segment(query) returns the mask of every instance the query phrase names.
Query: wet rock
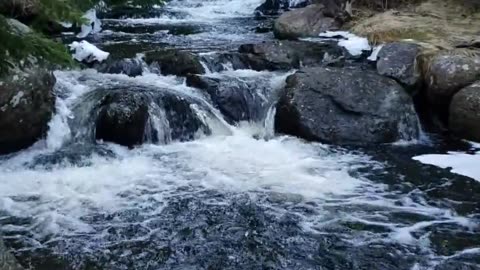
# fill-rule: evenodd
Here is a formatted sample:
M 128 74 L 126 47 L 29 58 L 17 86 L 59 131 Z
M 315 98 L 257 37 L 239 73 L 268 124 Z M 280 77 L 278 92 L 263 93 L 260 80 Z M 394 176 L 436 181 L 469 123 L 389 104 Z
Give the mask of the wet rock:
M 416 58 L 420 51 L 420 46 L 416 44 L 403 42 L 395 42 L 384 45 L 378 55 L 377 66 L 377 70 L 380 75 L 387 76 L 396 80 L 407 87 L 412 88 L 418 85 L 421 79 L 420 71 L 416 68 Z
M 145 54 L 145 59 L 146 63 L 158 69 L 161 74 L 168 75 L 186 76 L 188 74 L 204 74 L 205 70 L 200 61 L 200 57 L 197 55 L 186 51 L 182 51 L 173 49 L 163 49 L 165 50 L 150 51 Z
M 13 255 L 8 251 L 3 242 L 1 234 L 0 235 L 0 269 L 3 270 L 21 270 L 23 269 L 18 263 Z
M 253 69 L 258 70 L 266 69 L 271 70 L 287 70 L 293 68 L 299 68 L 303 66 L 313 66 L 325 64 L 329 64 L 332 59 L 343 60 L 344 56 L 344 51 L 334 43 L 319 43 L 303 41 L 275 41 L 273 42 L 267 42 L 256 44 L 245 44 L 240 46 L 239 51 L 241 53 L 255 56 L 255 58 L 251 57 L 248 59 L 260 59 L 263 61 L 250 61 L 249 64 Z
M 210 71 L 215 72 L 219 72 L 227 70 L 252 69 L 257 71 L 266 70 L 274 70 L 278 69 L 275 64 L 260 56 L 248 53 L 230 52 L 232 53 L 226 53 L 210 54 L 202 56 L 202 61 L 206 64 Z
M 273 30 L 273 21 L 271 20 L 266 20 L 258 24 L 255 28 L 255 32 L 258 33 L 265 33 L 272 32 Z
M 457 135 L 463 138 L 476 141 L 480 141 L 480 80 L 475 83 L 461 90 L 455 94 L 450 105 L 449 120 L 449 128 Z
M 285 13 L 276 20 L 274 26 L 274 33 L 276 38 L 283 39 L 295 39 L 303 37 L 316 37 L 321 33 L 330 30 L 338 30 L 341 26 L 341 22 L 336 15 L 337 11 L 329 11 L 323 4 L 315 4 L 299 9 L 290 11 Z
M 11 18 L 16 18 L 22 21 L 28 21 L 39 15 L 42 7 L 41 1 L 37 0 L 2 0 L 0 3 L 0 14 L 4 15 Z
M 424 69 L 425 79 L 427 86 L 427 91 L 428 101 L 435 107 L 443 113 L 447 111 L 450 102 L 453 95 L 461 89 L 471 84 L 480 78 L 480 54 L 474 51 L 462 49 L 455 49 L 457 50 L 442 51 L 434 55 L 426 61 Z
M 256 8 L 255 11 L 256 12 L 260 13 L 262 15 L 275 15 L 279 14 L 280 11 L 285 10 L 289 8 L 289 1 L 287 0 L 266 0 L 263 4 Z
M 118 144 L 130 147 L 144 143 L 144 134 L 147 126 L 148 116 L 148 103 L 149 105 L 148 97 L 140 93 L 127 92 L 127 93 L 116 92 L 106 96 L 103 107 L 99 114 L 96 124 L 96 139 L 118 143 Z
M 353 67 L 351 68 L 306 68 L 289 77 L 287 81 L 287 85 L 277 105 L 277 112 L 275 120 L 275 128 L 278 132 L 297 136 L 308 140 L 342 144 L 390 143 L 402 139 L 408 140 L 418 137 L 418 124 L 411 98 L 394 80 L 381 76 L 370 70 L 364 70 Z
M 53 73 L 40 69 L 26 72 L 11 74 L 7 77 L 0 79 L 0 154 L 12 152 L 28 147 L 45 135 L 48 129 L 48 125 L 55 107 L 55 100 L 53 92 L 53 88 L 55 84 L 55 79 Z
M 257 121 L 261 119 L 266 109 L 268 100 L 264 99 L 267 94 L 268 96 L 269 89 L 264 85 L 258 84 L 255 82 L 233 77 L 217 78 L 204 76 L 192 75 L 187 77 L 187 85 L 205 90 L 211 99 L 213 103 L 230 123 L 233 123 L 241 121 Z
M 149 89 L 142 86 L 130 85 L 118 88 L 106 90 L 106 93 L 100 105 L 97 109 L 98 113 L 95 129 L 95 133 L 96 139 L 107 141 L 130 147 L 141 144 L 145 142 L 160 143 L 167 143 L 174 140 L 181 141 L 193 140 L 198 133 L 209 134 L 210 130 L 205 124 L 197 113 L 195 108 L 202 109 L 202 104 L 186 96 L 182 96 L 167 89 Z
M 127 58 L 121 59 L 116 59 L 110 58 L 103 62 L 95 64 L 94 67 L 96 70 L 102 73 L 119 74 L 124 74 L 133 77 L 142 75 L 143 69 L 142 61 L 138 59 Z

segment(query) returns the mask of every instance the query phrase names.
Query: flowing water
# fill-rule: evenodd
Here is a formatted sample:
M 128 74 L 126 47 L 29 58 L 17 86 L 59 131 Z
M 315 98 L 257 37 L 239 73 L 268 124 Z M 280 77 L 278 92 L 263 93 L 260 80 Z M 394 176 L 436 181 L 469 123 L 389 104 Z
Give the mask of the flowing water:
M 441 153 L 453 149 L 468 149 L 465 145 L 454 145 L 432 138 L 428 141 L 361 148 L 342 148 L 274 134 L 273 125 L 275 97 L 289 73 L 259 72 L 248 70 L 230 70 L 227 65 L 224 71 L 206 75 L 254 92 L 256 106 L 250 109 L 256 120 L 232 125 L 200 90 L 186 86 L 184 78 L 159 75 L 145 71 L 144 75 L 133 78 L 122 75 L 100 74 L 93 70 L 56 72 L 57 112 L 51 122 L 47 138 L 26 150 L 0 158 L 0 224 L 7 244 L 22 264 L 33 269 L 308 269 L 422 270 L 480 269 L 480 182 L 413 160 L 413 156 L 426 153 Z M 258 22 L 252 19 L 254 8 L 261 4 L 262 0 L 177 0 L 145 17 L 104 19 L 104 31 L 91 40 L 114 54 L 121 50 L 132 56 L 154 47 L 176 47 L 204 53 L 232 50 L 240 44 L 271 39 L 271 34 L 256 34 L 253 30 Z M 114 144 L 95 141 L 93 136 L 95 109 L 100 99 L 114 88 L 177 96 L 188 103 L 200 127 L 189 140 L 177 140 L 175 123 L 166 119 L 167 109 L 157 104 L 151 104 L 146 144 L 131 150 Z

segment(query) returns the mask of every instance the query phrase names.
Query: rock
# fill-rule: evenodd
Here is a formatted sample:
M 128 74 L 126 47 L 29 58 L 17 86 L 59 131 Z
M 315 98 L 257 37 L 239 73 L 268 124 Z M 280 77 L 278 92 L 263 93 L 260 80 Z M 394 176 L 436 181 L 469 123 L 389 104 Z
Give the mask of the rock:
M 42 8 L 42 4 L 40 0 L 2 0 L 0 3 L 0 14 L 7 16 L 5 17 L 15 18 L 23 22 L 32 20 L 34 17 L 38 16 Z
M 420 46 L 416 44 L 404 42 L 393 42 L 395 43 L 390 43 L 383 46 L 378 55 L 377 66 L 377 71 L 380 75 L 387 76 L 396 80 L 400 83 L 410 88 L 412 88 L 420 84 L 421 78 L 420 72 L 416 65 L 416 58 L 420 51 Z
M 56 81 L 54 75 L 50 72 L 39 69 L 21 73 L 11 74 L 7 77 L 0 80 L 0 154 L 14 152 L 30 146 L 47 133 L 48 125 L 55 108 L 55 99 L 53 89 Z
M 356 67 L 349 67 L 345 68 L 306 68 L 288 77 L 287 85 L 277 105 L 277 113 L 275 119 L 275 128 L 277 132 L 293 135 L 309 140 L 340 144 L 390 143 L 400 140 L 408 140 L 416 138 L 418 134 L 418 122 L 411 98 L 398 83 L 389 78 L 383 77 L 370 70 L 363 70 Z
M 205 70 L 200 61 L 200 57 L 199 56 L 189 52 L 172 49 L 163 49 L 165 50 L 150 51 L 145 54 L 145 59 L 146 63 L 155 67 L 158 68 L 161 73 L 165 75 L 170 75 L 185 76 L 188 74 L 204 74 Z
M 98 71 L 102 73 L 119 74 L 124 74 L 128 76 L 134 77 L 139 76 L 143 74 L 143 68 L 142 61 L 138 59 L 132 58 L 116 59 L 108 58 L 107 60 L 101 63 L 96 63 L 93 67 Z
M 200 132 L 204 134 L 209 134 L 210 130 L 202 120 L 202 117 L 197 114 L 196 108 L 200 108 L 203 112 L 212 113 L 203 107 L 202 103 L 187 96 L 182 96 L 180 93 L 166 89 L 148 88 L 144 86 L 132 85 L 125 85 L 118 88 L 105 90 L 99 89 L 96 91 L 107 91 L 99 107 L 95 109 L 99 114 L 96 120 L 95 135 L 96 139 L 112 142 L 125 146 L 132 147 L 143 143 L 147 141 L 155 143 L 167 143 L 173 140 L 182 141 L 192 140 Z
M 187 85 L 205 90 L 214 104 L 219 110 L 228 122 L 233 123 L 241 121 L 256 121 L 261 120 L 268 107 L 268 101 L 265 97 L 269 95 L 270 89 L 269 84 L 263 84 L 258 81 L 234 77 L 225 77 L 221 78 L 195 75 L 191 75 L 187 77 Z
M 3 241 L 0 234 L 0 269 L 3 270 L 21 270 L 23 269 L 18 263 L 13 255 L 8 251 L 3 242 Z
M 287 0 L 267 0 L 262 4 L 254 10 L 262 15 L 278 15 L 281 10 L 285 10 L 289 8 L 289 1 Z
M 430 103 L 441 111 L 447 111 L 452 97 L 457 92 L 461 89 L 471 84 L 480 78 L 480 53 L 474 51 L 462 49 L 455 49 L 457 50 L 441 51 L 430 58 L 426 62 L 424 69 L 425 78 L 424 79 L 427 85 L 427 96 Z
M 6 19 L 6 21 L 13 33 L 14 33 L 21 36 L 26 35 L 32 33 L 32 32 L 31 28 L 26 25 L 15 19 Z
M 338 30 L 341 26 L 341 20 L 337 19 L 335 14 L 333 14 L 326 9 L 324 5 L 320 4 L 314 4 L 303 8 L 290 11 L 283 14 L 275 21 L 274 30 L 275 37 L 282 39 L 295 39 L 305 37 L 316 37 L 321 33 L 330 30 Z
M 203 55 L 202 60 L 206 65 L 210 71 L 215 72 L 219 72 L 231 69 L 235 70 L 242 69 L 252 69 L 257 71 L 266 70 L 274 70 L 276 69 L 275 65 L 263 58 L 252 54 L 235 52 L 221 53 Z
M 274 41 L 255 44 L 249 44 L 241 45 L 239 49 L 240 53 L 256 56 L 256 59 L 262 59 L 262 61 L 250 62 L 249 66 L 256 70 L 268 69 L 269 70 L 286 70 L 294 68 L 299 68 L 303 66 L 316 66 L 329 63 L 333 59 L 342 60 L 344 57 L 344 50 L 334 43 L 320 43 L 304 41 Z
M 145 138 L 145 131 L 147 126 L 147 122 L 149 117 L 148 110 L 149 101 L 147 96 L 141 93 L 125 92 L 127 93 L 115 92 L 114 93 L 107 95 L 103 101 L 103 107 L 100 112 L 96 122 L 96 139 L 118 143 L 118 144 L 130 147 L 142 144 Z
M 449 127 L 453 133 L 461 137 L 469 140 L 480 141 L 480 81 L 477 82 L 461 90 L 455 94 L 450 105 L 449 120 Z

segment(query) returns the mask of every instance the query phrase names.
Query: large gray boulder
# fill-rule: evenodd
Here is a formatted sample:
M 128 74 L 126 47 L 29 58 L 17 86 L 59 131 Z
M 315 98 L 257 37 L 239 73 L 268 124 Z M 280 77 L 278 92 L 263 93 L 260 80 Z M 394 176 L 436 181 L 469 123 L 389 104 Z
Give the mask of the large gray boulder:
M 109 58 L 104 61 L 100 63 L 95 63 L 93 66 L 96 70 L 102 73 L 119 74 L 124 74 L 128 76 L 134 77 L 139 76 L 143 74 L 143 65 L 141 59 L 131 58 L 127 58 L 119 59 Z
M 200 61 L 200 57 L 197 55 L 190 52 L 173 49 L 164 49 L 162 50 L 152 51 L 145 53 L 145 60 L 147 64 L 151 65 L 159 70 L 161 74 L 166 75 L 170 75 L 185 76 L 188 74 L 204 74 L 205 70 Z
M 54 75 L 50 72 L 40 69 L 36 69 L 25 72 L 19 72 L 12 74 L 0 79 L 0 154 L 10 153 L 28 147 L 45 135 L 48 130 L 48 124 L 51 118 L 55 108 L 55 99 L 53 89 L 56 81 Z
M 296 39 L 304 37 L 316 37 L 321 33 L 330 30 L 338 30 L 342 24 L 341 20 L 339 20 L 340 16 L 336 16 L 336 11 L 329 10 L 322 4 L 314 4 L 303 8 L 290 11 L 284 13 L 275 21 L 274 30 L 275 37 L 282 39 Z
M 425 80 L 427 84 L 427 95 L 430 103 L 441 110 L 447 111 L 452 97 L 456 93 L 463 88 L 471 84 L 480 79 L 480 53 L 472 50 L 462 49 L 455 49 L 457 50 L 442 51 L 434 55 L 428 60 L 424 71 L 425 75 Z
M 476 141 L 480 141 L 480 81 L 477 82 L 461 90 L 455 94 L 450 105 L 449 120 L 449 127 L 453 133 L 463 138 Z
M 363 70 L 356 67 L 346 68 L 306 68 L 289 77 L 287 81 L 287 85 L 277 105 L 277 113 L 275 119 L 275 128 L 277 132 L 293 135 L 309 140 L 339 144 L 353 144 L 388 143 L 400 140 L 409 140 L 418 137 L 418 122 L 411 98 L 398 83 L 391 79 L 379 75 L 375 72 L 370 70 Z
M 421 47 L 416 44 L 404 42 L 393 42 L 395 43 L 390 43 L 383 46 L 378 55 L 377 66 L 377 70 L 380 75 L 387 76 L 396 80 L 407 87 L 412 88 L 418 85 L 421 81 L 421 76 L 420 71 L 417 67 L 416 60 L 418 54 L 420 53 Z

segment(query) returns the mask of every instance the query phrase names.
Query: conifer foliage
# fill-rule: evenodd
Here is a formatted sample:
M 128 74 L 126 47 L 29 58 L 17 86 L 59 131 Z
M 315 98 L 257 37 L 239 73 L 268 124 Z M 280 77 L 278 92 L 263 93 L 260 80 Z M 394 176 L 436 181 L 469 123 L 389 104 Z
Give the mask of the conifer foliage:
M 107 8 L 111 8 L 116 6 L 127 5 L 147 7 L 162 4 L 163 0 L 54 0 L 0 0 L 0 75 L 15 67 L 20 67 L 29 60 L 42 61 L 53 64 L 62 65 L 70 65 L 73 63 L 69 55 L 65 46 L 45 36 L 49 25 L 61 22 L 70 22 L 79 25 L 83 22 L 82 16 L 86 10 L 97 7 Z M 17 27 L 12 23 L 11 19 L 17 20 L 31 27 L 32 31 L 23 31 Z

